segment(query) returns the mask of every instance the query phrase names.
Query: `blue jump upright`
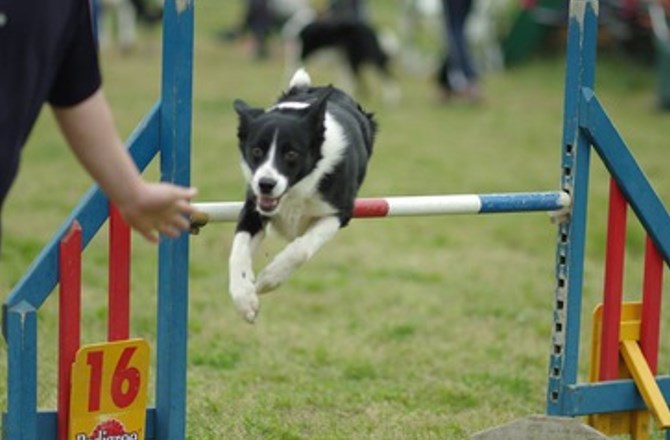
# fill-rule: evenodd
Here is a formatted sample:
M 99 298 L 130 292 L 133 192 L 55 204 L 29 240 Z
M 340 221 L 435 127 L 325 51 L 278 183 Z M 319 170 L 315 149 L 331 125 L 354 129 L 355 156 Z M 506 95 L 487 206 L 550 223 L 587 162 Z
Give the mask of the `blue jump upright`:
M 572 0 L 570 4 L 564 99 L 564 111 L 561 170 L 561 189 L 572 196 L 572 206 L 569 219 L 559 225 L 556 258 L 556 283 L 549 371 L 547 413 L 551 415 L 571 415 L 565 408 L 569 385 L 577 383 L 578 377 L 579 342 L 581 318 L 581 303 L 587 204 L 591 146 L 579 125 L 581 91 L 585 89 L 593 89 L 596 49 L 598 2 L 589 0 Z
M 562 168 L 561 189 L 572 196 L 572 208 L 568 220 L 559 226 L 556 259 L 556 281 L 547 398 L 547 414 L 558 416 L 577 416 L 640 410 L 647 407 L 633 381 L 625 379 L 583 384 L 578 378 L 580 326 L 582 313 L 582 298 L 587 199 L 588 195 L 590 154 L 593 147 L 623 194 L 666 264 L 670 261 L 670 218 L 666 209 L 635 161 L 624 141 L 598 100 L 594 89 L 599 3 L 595 0 L 574 0 L 570 2 L 562 150 Z M 666 401 L 670 396 L 670 376 L 657 376 L 656 380 Z
M 161 240 L 159 247 L 157 356 L 156 361 L 156 439 L 185 440 L 187 341 L 189 235 L 183 233 L 179 238 Z M 193 2 L 189 0 L 174 0 L 164 11 L 163 54 L 163 75 L 161 97 L 161 179 L 185 186 L 190 185 L 190 163 L 192 112 L 192 89 L 194 21 Z

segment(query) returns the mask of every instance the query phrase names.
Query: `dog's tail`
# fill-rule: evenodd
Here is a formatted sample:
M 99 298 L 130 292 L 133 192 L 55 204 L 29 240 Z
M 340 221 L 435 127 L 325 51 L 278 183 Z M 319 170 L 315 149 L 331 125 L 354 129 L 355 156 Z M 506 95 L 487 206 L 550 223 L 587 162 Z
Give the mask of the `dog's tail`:
M 306 88 L 311 86 L 311 79 L 309 75 L 304 68 L 299 68 L 294 74 L 289 83 L 289 90 L 294 88 L 301 89 Z

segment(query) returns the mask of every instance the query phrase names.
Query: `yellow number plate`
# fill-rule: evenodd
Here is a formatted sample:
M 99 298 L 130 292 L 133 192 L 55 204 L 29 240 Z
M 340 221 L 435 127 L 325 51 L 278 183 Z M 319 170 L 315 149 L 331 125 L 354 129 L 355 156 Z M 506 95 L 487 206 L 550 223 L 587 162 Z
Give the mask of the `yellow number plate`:
M 147 387 L 150 352 L 148 343 L 142 338 L 82 346 L 78 352 L 72 370 L 72 385 L 70 399 L 69 440 L 144 440 L 147 397 Z

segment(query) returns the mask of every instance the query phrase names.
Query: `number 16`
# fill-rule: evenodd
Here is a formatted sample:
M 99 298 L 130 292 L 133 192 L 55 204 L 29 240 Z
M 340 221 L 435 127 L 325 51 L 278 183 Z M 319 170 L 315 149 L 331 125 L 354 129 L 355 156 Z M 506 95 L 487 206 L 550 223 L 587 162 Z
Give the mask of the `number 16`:
M 96 412 L 100 410 L 101 404 L 101 395 L 103 391 L 103 385 L 110 385 L 110 393 L 113 403 L 120 409 L 124 409 L 131 405 L 136 398 L 140 390 L 141 380 L 141 375 L 138 369 L 129 365 L 131 359 L 136 351 L 137 347 L 131 346 L 124 349 L 114 369 L 110 384 L 103 384 L 104 351 L 92 351 L 87 354 L 87 364 L 90 368 L 90 376 L 88 408 L 89 412 Z

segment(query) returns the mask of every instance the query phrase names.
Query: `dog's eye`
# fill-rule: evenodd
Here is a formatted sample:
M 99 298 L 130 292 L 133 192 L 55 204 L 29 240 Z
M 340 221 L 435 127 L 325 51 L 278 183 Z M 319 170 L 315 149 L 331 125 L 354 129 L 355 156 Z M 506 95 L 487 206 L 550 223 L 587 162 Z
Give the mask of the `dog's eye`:
M 295 151 L 292 150 L 285 153 L 284 158 L 287 163 L 295 163 L 298 159 L 299 158 L 299 154 Z
M 263 157 L 264 153 L 262 149 L 258 147 L 256 147 L 251 150 L 251 155 L 252 159 L 259 160 Z

